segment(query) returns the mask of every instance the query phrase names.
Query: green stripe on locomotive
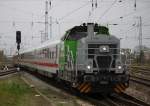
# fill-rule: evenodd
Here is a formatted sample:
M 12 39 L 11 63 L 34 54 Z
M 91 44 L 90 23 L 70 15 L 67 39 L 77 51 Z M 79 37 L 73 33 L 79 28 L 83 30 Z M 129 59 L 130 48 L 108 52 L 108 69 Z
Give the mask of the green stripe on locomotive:
M 71 50 L 73 57 L 73 63 L 77 62 L 76 61 L 76 57 L 77 53 L 76 55 L 77 47 L 77 45 L 78 41 L 74 40 L 66 40 L 62 43 L 61 44 L 60 51 L 61 49 L 60 54 L 59 62 L 60 66 L 60 70 L 62 70 L 63 72 L 65 64 L 67 61 L 68 49 L 68 47 L 70 52 Z
M 72 53 L 73 55 L 73 59 L 75 63 L 76 61 L 76 57 L 77 45 L 77 41 L 75 40 L 67 40 L 64 42 L 65 48 L 65 54 L 67 57 L 67 47 L 69 47 L 69 49 Z

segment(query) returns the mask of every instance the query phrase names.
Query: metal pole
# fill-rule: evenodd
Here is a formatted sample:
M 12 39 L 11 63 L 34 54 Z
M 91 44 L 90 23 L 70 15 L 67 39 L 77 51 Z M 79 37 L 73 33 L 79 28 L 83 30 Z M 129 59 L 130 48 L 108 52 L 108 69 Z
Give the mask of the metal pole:
M 50 16 L 50 38 L 52 38 L 52 16 Z
M 140 15 L 139 20 L 139 46 L 141 52 L 142 49 L 142 19 Z
M 46 1 L 45 14 L 45 34 L 44 41 L 48 40 L 48 1 Z
M 139 20 L 139 50 L 140 50 L 139 54 L 140 52 L 139 57 L 139 62 L 142 63 L 143 54 L 141 53 L 143 53 L 142 49 L 143 51 L 142 44 L 142 19 L 140 15 Z
M 44 35 L 43 31 L 40 31 L 41 35 L 41 42 L 42 44 L 44 40 L 43 39 L 43 33 Z

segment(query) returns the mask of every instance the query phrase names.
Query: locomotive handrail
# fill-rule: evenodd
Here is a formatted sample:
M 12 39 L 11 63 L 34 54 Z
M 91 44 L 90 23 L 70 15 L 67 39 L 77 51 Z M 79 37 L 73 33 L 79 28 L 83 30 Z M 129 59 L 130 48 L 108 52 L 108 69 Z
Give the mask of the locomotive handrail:
M 73 59 L 73 55 L 72 51 L 70 51 L 71 57 L 71 67 L 73 71 L 73 64 L 74 60 Z
M 71 50 L 70 51 L 69 46 L 67 46 L 67 52 L 68 52 L 71 65 L 71 69 L 73 70 L 73 62 L 74 62 L 73 58 L 73 54 Z
M 81 54 L 77 53 L 79 55 L 88 55 L 86 54 L 82 54 L 80 53 Z M 113 55 L 121 55 L 119 54 L 110 54 Z M 89 55 L 96 55 L 94 54 L 88 54 Z
M 120 55 L 121 57 L 121 53 L 120 53 L 122 49 L 118 48 L 109 48 L 109 50 L 115 50 L 113 49 L 119 50 L 119 53 L 112 54 L 115 55 Z M 80 51 L 81 49 L 81 51 L 86 50 L 95 49 L 99 50 L 99 48 L 83 48 L 85 49 L 81 48 L 76 48 Z M 96 55 L 94 54 L 87 54 L 90 55 Z M 80 56 L 81 52 L 80 54 L 78 53 L 76 53 L 79 54 Z M 85 55 L 86 54 L 84 54 L 84 55 Z M 82 55 L 83 55 L 83 54 L 82 54 Z
M 111 49 L 115 49 L 122 50 L 124 49 L 116 48 L 108 48 Z M 98 48 L 84 48 L 85 49 L 100 49 Z M 83 48 L 78 48 L 76 49 L 82 49 L 83 51 Z

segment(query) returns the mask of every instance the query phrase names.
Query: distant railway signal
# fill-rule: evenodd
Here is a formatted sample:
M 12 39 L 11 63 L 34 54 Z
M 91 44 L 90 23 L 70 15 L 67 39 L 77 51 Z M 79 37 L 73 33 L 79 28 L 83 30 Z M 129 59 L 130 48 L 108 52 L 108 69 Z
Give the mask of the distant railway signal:
M 16 31 L 16 43 L 19 44 L 21 43 L 21 31 Z
M 20 49 L 21 37 L 21 31 L 16 31 L 16 38 L 17 48 L 18 52 Z

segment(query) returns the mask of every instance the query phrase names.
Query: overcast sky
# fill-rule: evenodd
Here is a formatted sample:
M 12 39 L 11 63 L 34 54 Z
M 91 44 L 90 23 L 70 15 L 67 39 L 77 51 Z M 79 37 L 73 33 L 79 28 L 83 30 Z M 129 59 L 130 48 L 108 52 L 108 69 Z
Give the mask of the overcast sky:
M 97 0 L 98 7 L 93 9 L 92 12 L 91 0 L 51 0 L 51 8 L 49 8 L 49 17 L 52 16 L 52 40 L 58 39 L 64 34 L 66 30 L 76 25 L 80 25 L 84 22 L 96 22 L 103 25 L 108 25 L 111 34 L 116 36 L 122 38 L 121 43 L 121 47 L 126 48 L 133 48 L 138 45 L 138 28 L 139 16 L 142 16 L 143 28 L 143 45 L 150 47 L 150 39 L 145 39 L 150 37 L 149 32 L 150 34 L 150 14 L 149 16 L 150 10 L 150 0 L 101 0 Z M 26 49 L 40 45 L 41 37 L 41 31 L 44 31 L 44 23 L 45 4 L 45 0 L 0 0 L 0 48 L 5 50 L 8 54 L 14 53 L 16 49 L 15 38 L 15 34 L 16 30 L 22 31 L 22 49 Z M 136 8 L 134 8 L 135 2 L 136 1 Z M 117 25 L 111 25 L 113 24 L 119 24 Z M 97 1 L 93 0 L 95 4 L 95 2 Z

